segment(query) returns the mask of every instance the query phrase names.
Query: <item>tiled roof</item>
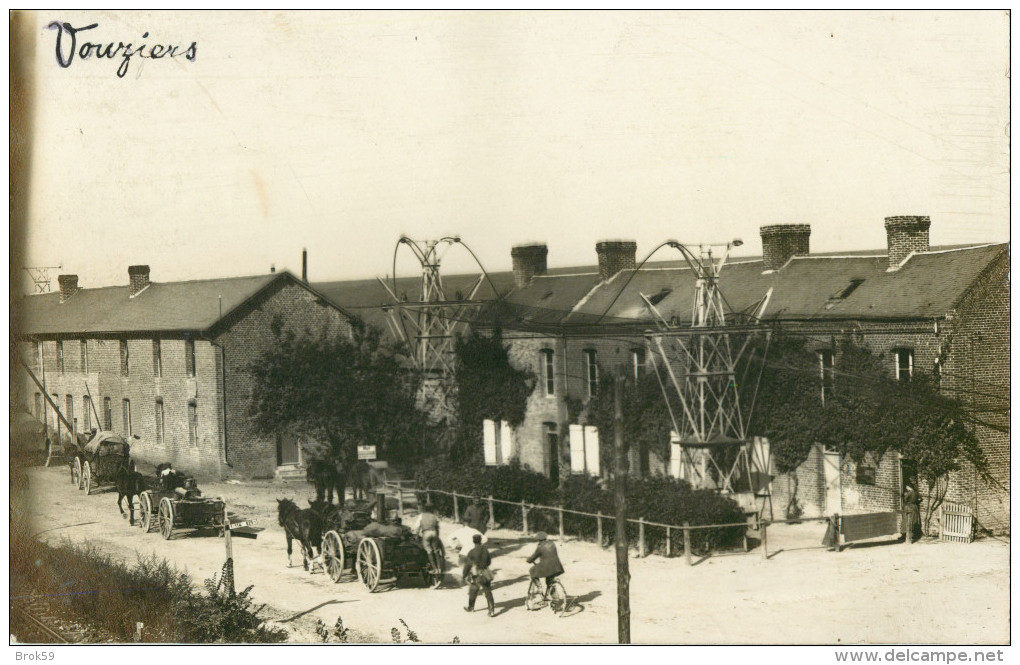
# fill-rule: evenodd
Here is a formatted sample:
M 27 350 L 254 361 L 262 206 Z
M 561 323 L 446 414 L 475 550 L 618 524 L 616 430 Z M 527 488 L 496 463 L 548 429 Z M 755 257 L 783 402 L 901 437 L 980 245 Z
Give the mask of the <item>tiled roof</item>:
M 753 311 L 772 288 L 763 318 L 789 320 L 874 319 L 912 319 L 945 316 L 991 262 L 1009 250 L 1006 244 L 998 244 L 950 249 L 913 255 L 899 270 L 888 271 L 888 259 L 883 253 L 795 257 L 777 272 L 763 273 L 761 259 L 738 259 L 724 267 L 719 286 L 730 312 Z M 600 282 L 596 273 L 566 277 L 549 275 L 536 278 L 528 287 L 511 292 L 499 316 L 503 327 L 555 325 L 572 326 L 624 324 L 651 320 L 651 315 L 639 294 L 649 297 L 666 320 L 675 318 L 681 325 L 690 321 L 695 285 L 692 271 L 687 267 L 650 267 L 622 271 L 606 282 Z
M 62 304 L 59 292 L 27 296 L 18 302 L 15 312 L 15 330 L 18 335 L 74 334 L 83 333 L 181 332 L 208 330 L 225 316 L 277 280 L 301 282 L 288 272 L 243 277 L 160 283 L 154 281 L 132 298 L 128 285 L 93 289 L 83 288 Z

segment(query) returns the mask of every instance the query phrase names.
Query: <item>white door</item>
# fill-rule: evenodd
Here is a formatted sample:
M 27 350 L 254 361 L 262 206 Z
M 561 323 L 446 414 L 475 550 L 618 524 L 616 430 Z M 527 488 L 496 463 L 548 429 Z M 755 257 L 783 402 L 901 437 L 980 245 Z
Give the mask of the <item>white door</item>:
M 823 462 L 825 485 L 825 514 L 830 515 L 841 512 L 840 467 L 840 457 L 838 452 L 830 452 L 826 450 L 823 453 Z

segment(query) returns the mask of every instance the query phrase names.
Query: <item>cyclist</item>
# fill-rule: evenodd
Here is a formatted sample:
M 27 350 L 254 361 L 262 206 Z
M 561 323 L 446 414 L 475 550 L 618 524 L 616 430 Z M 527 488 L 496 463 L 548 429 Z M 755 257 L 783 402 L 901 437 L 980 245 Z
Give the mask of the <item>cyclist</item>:
M 423 545 L 428 555 L 429 562 L 433 569 L 438 570 L 443 570 L 442 561 L 444 557 L 439 550 L 439 519 L 432 511 L 432 505 L 427 503 L 424 509 L 420 516 L 416 533 L 421 536 Z
M 536 534 L 537 544 L 535 551 L 526 561 L 533 564 L 529 572 L 531 579 L 545 578 L 545 589 L 546 595 L 550 586 L 557 577 L 565 572 L 560 561 L 555 544 L 549 540 L 545 532 L 540 532 Z

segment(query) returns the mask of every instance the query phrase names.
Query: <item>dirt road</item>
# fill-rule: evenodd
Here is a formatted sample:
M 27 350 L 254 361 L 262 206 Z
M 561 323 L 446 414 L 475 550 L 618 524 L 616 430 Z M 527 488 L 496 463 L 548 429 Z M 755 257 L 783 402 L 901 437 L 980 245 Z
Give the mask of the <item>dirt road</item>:
M 681 558 L 631 558 L 632 640 L 637 643 L 747 644 L 1004 643 L 1009 641 L 1009 542 L 990 538 L 965 546 L 926 541 L 911 546 L 893 544 L 851 549 L 840 554 L 799 548 L 818 544 L 822 535 L 819 524 L 769 529 L 770 551 L 782 550 L 766 562 L 758 553 L 713 557 L 689 568 Z M 295 556 L 296 567 L 288 568 L 283 532 L 276 522 L 275 498 L 292 497 L 303 504 L 310 491 L 305 483 L 254 482 L 241 484 L 205 483 L 204 495 L 225 497 L 234 513 L 256 517 L 265 530 L 257 540 L 234 539 L 237 588 L 255 584 L 254 597 L 270 606 L 270 617 L 292 632 L 292 642 L 313 642 L 316 618 L 332 626 L 339 614 L 348 627 L 387 643 L 401 618 L 426 642 L 505 643 L 614 643 L 617 631 L 614 553 L 590 543 L 565 540 L 557 542 L 566 570 L 563 581 L 576 606 L 567 616 L 557 619 L 549 611 L 529 612 L 524 607 L 528 565 L 524 559 L 533 551 L 533 540 L 513 531 L 489 532 L 497 577 L 494 586 L 498 617 L 487 618 L 481 598 L 475 614 L 465 614 L 466 589 L 459 585 L 459 570 L 448 575 L 443 589 L 399 588 L 371 594 L 357 582 L 334 584 L 321 572 L 311 575 L 300 568 L 300 555 Z M 128 560 L 156 553 L 187 569 L 198 583 L 218 572 L 224 558 L 223 539 L 213 536 L 176 535 L 169 541 L 132 527 L 117 513 L 115 491 L 87 497 L 70 485 L 66 467 L 29 469 L 32 521 L 41 539 L 87 541 Z

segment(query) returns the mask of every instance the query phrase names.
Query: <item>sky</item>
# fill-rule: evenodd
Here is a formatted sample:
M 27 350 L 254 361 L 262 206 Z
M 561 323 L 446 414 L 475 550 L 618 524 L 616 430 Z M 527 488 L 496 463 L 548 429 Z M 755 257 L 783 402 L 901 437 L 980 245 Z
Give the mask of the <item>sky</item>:
M 636 239 L 639 260 L 666 238 L 692 244 L 743 239 L 740 254 L 761 254 L 760 225 L 810 223 L 812 252 L 885 248 L 884 216 L 930 215 L 932 245 L 1009 241 L 1009 17 L 1003 12 L 269 12 L 74 12 L 36 12 L 32 67 L 35 85 L 26 249 L 13 260 L 79 275 L 82 287 L 127 284 L 127 265 L 147 263 L 156 282 L 266 273 L 271 265 L 300 274 L 302 249 L 307 247 L 311 282 L 389 275 L 401 234 L 421 241 L 457 234 L 488 271 L 508 270 L 512 245 L 544 241 L 550 267 L 593 264 L 599 239 Z M 123 78 L 116 74 L 124 59 L 74 58 L 66 68 L 58 65 L 54 22 L 97 27 L 76 34 L 77 43 L 141 43 L 179 46 L 176 58 L 130 58 Z M 443 273 L 478 272 L 478 263 L 463 247 L 453 246 L 441 257 Z M 404 247 L 397 252 L 397 276 L 420 273 L 417 260 Z M 679 259 L 663 249 L 656 259 Z M 193 61 L 183 55 L 195 42 Z

